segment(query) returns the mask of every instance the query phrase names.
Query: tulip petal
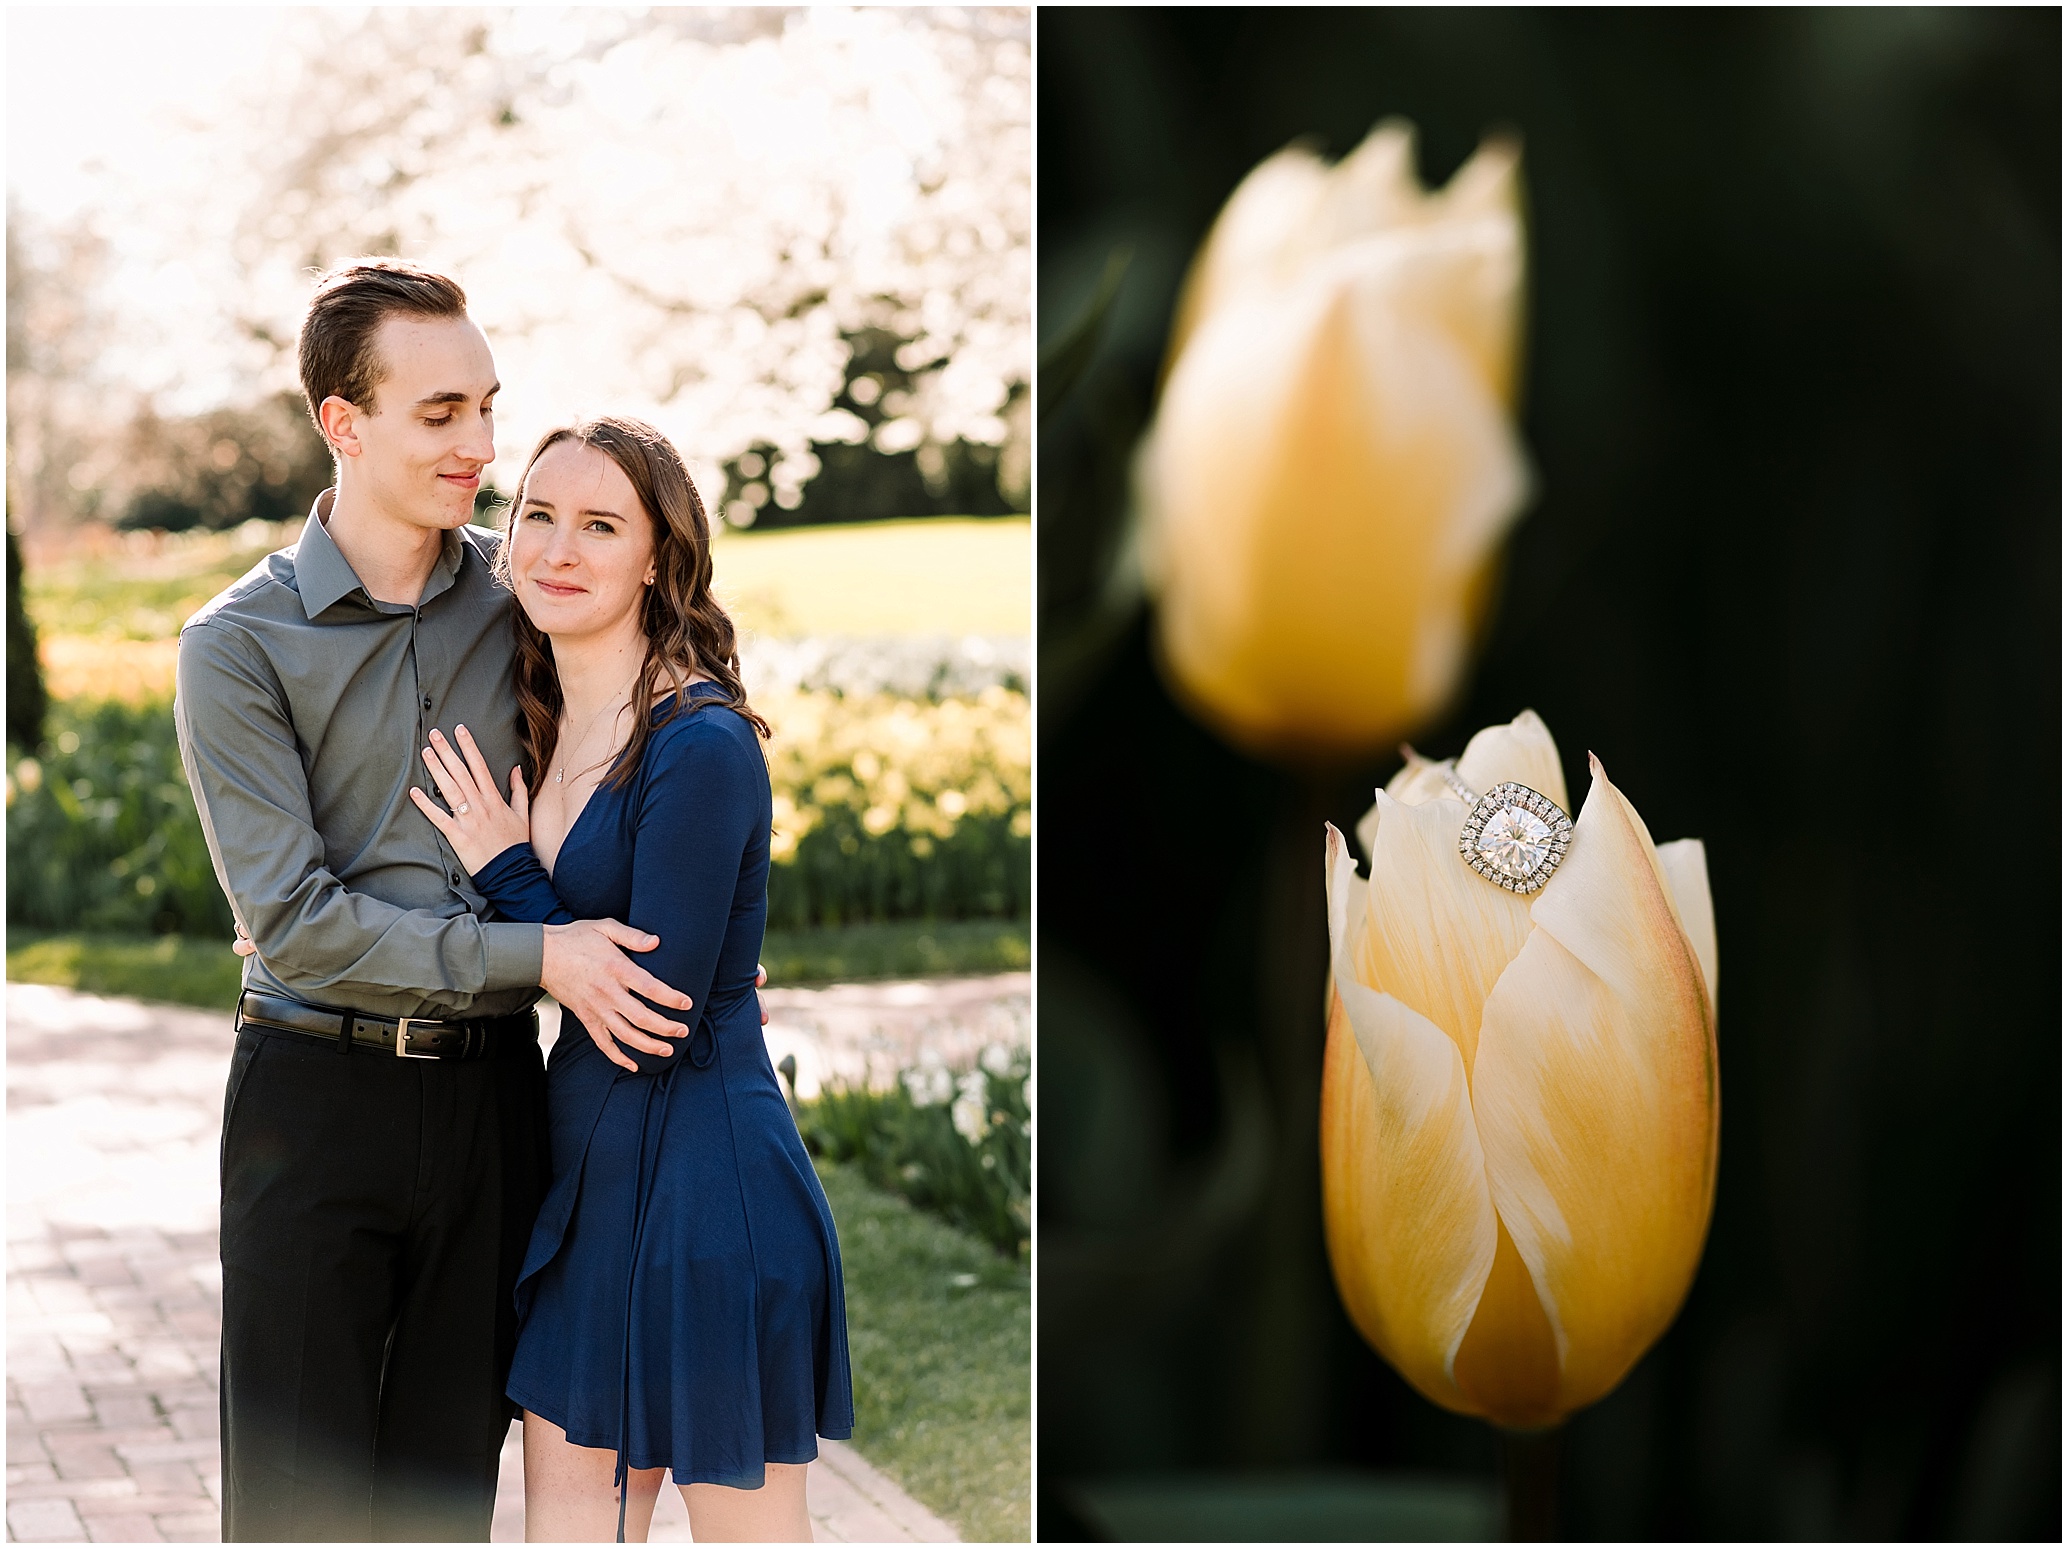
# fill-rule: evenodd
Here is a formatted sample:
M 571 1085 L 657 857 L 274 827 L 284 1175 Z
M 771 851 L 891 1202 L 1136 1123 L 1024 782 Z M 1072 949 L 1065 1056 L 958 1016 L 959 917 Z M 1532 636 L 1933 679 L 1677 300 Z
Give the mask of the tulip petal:
M 1518 781 L 1552 800 L 1569 813 L 1571 809 L 1562 765 L 1556 744 L 1543 720 L 1532 710 L 1524 709 L 1511 723 L 1486 727 L 1473 736 L 1458 762 L 1458 775 L 1471 789 L 1483 793 L 1504 781 Z
M 1385 794 L 1406 805 L 1418 805 L 1428 801 L 1448 798 L 1455 799 L 1455 794 L 1444 780 L 1436 763 L 1431 761 L 1414 762 L 1410 761 L 1385 785 Z M 1368 820 L 1375 826 L 1378 818 L 1374 815 Z M 1364 825 L 1360 824 L 1359 831 L 1362 837 Z
M 1306 754 L 1371 750 L 1438 709 L 1453 689 L 1467 653 L 1469 612 L 1487 557 L 1527 495 L 1528 473 L 1513 427 L 1456 342 L 1396 293 L 1401 267 L 1343 266 L 1329 260 L 1288 288 L 1232 302 L 1204 319 L 1172 371 L 1142 463 L 1150 564 L 1157 577 L 1160 656 L 1182 700 L 1235 743 L 1258 752 Z
M 1380 818 L 1380 809 L 1376 802 L 1356 824 L 1355 834 L 1360 852 L 1369 860 L 1376 840 L 1376 833 Z M 1392 788 L 1401 782 L 1401 776 L 1397 775 L 1384 792 L 1375 792 L 1375 796 L 1381 794 L 1392 795 L 1397 802 L 1400 798 Z M 1409 771 L 1403 770 L 1403 775 Z
M 1173 319 L 1166 359 L 1174 362 L 1199 322 L 1245 287 L 1283 283 L 1314 250 L 1316 215 L 1329 194 L 1330 172 L 1315 152 L 1295 145 L 1266 159 L 1250 172 L 1229 197 L 1187 275 Z
M 1423 188 L 1415 163 L 1416 133 L 1412 123 L 1402 118 L 1388 118 L 1375 127 L 1358 146 L 1331 169 L 1324 197 L 1314 209 L 1313 246 L 1329 247 L 1407 226 L 1424 224 L 1442 205 Z
M 1472 1402 L 1459 1392 L 1450 1372 L 1495 1262 L 1498 1232 L 1461 1054 L 1440 1029 L 1393 998 L 1358 982 L 1344 947 L 1363 929 L 1364 889 L 1340 832 L 1327 829 L 1327 869 L 1333 954 L 1333 986 L 1322 1104 L 1324 1207 L 1330 1256 L 1345 1304 L 1366 1339 L 1431 1401 L 1470 1413 Z
M 1466 814 L 1465 806 L 1453 796 L 1409 807 L 1378 795 L 1365 929 L 1347 938 L 1352 969 L 1361 983 L 1390 995 L 1443 1030 L 1457 1044 L 1468 1074 L 1473 1070 L 1482 1010 L 1491 990 L 1527 940 L 1532 929 L 1529 900 L 1487 882 L 1467 867 L 1457 848 Z
M 1650 846 L 1597 761 L 1589 759 L 1595 779 L 1564 864 L 1530 909 L 1536 929 L 1487 999 L 1474 1069 L 1474 1105 L 1498 1213 L 1543 1300 L 1560 1352 L 1560 1409 L 1578 1408 L 1609 1391 L 1673 1318 L 1699 1261 L 1715 1188 L 1717 1087 L 1713 1018 L 1700 967 L 1653 863 Z
M 1701 968 L 1713 1022 L 1717 1011 L 1717 983 L 1718 963 L 1713 908 L 1708 885 L 1705 850 L 1700 839 L 1679 840 L 1665 846 L 1655 846 L 1646 823 L 1627 798 L 1618 790 L 1624 811 L 1647 852 L 1666 898 Z
M 1656 847 L 1655 856 L 1666 882 L 1668 895 L 1700 965 L 1714 1018 L 1717 1009 L 1719 966 L 1713 905 L 1707 873 L 1705 847 L 1700 839 L 1683 839 Z

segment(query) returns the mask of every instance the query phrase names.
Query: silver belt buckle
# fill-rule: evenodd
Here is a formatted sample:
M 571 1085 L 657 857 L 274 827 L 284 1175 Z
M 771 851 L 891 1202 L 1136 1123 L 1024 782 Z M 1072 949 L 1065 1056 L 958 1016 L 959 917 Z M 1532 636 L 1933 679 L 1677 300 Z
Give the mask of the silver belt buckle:
M 411 1053 L 408 1049 L 408 1038 L 410 1025 L 413 1020 L 425 1020 L 402 1017 L 398 1019 L 395 1050 L 398 1057 L 431 1060 L 439 1059 L 437 1055 L 428 1053 L 422 1054 Z

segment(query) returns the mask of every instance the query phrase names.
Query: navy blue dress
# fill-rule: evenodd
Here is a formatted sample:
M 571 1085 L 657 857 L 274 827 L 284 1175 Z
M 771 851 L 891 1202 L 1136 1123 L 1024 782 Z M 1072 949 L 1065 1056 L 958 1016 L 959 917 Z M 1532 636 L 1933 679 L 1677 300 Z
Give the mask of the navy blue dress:
M 804 1464 L 817 1456 L 816 1436 L 847 1439 L 853 1420 L 841 1266 L 833 1219 L 766 1052 L 754 983 L 765 920 L 771 810 L 768 771 L 753 727 L 730 709 L 707 703 L 657 727 L 630 784 L 596 790 L 567 835 L 550 877 L 528 845 L 511 846 L 475 877 L 478 887 L 509 919 L 555 923 L 611 916 L 661 937 L 641 964 L 695 1001 L 669 1059 L 636 1053 L 637 1076 L 606 1060 L 570 1013 L 547 1066 L 553 1179 L 518 1280 L 519 1341 L 507 1392 L 512 1400 L 561 1427 L 575 1444 L 617 1451 L 621 1468 L 671 1467 L 675 1481 L 760 1488 L 766 1462 Z M 707 701 L 717 690 L 699 683 L 687 695 Z

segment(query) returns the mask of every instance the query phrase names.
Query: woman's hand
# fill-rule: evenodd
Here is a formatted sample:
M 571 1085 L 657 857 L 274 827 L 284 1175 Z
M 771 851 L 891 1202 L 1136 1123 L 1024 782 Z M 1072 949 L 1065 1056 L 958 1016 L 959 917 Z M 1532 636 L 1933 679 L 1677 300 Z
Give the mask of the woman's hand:
M 458 858 L 470 873 L 477 873 L 510 846 L 529 842 L 528 794 L 521 768 L 512 770 L 510 802 L 504 802 L 470 733 L 462 724 L 456 728 L 459 752 L 435 728 L 422 757 L 451 811 L 440 808 L 420 787 L 409 790 L 412 800 L 445 837 Z

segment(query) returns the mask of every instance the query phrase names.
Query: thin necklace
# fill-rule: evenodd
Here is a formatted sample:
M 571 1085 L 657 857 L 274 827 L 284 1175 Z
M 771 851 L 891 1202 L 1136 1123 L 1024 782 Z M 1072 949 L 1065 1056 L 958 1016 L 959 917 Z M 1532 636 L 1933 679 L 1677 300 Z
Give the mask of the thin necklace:
M 628 705 L 631 691 L 629 686 L 620 696 L 616 696 L 590 718 L 583 728 L 581 740 L 585 740 L 601 720 L 604 711 L 622 707 L 620 701 L 625 701 Z M 554 784 L 564 785 L 567 770 L 563 755 L 574 742 L 564 738 L 556 750 L 556 761 L 560 766 L 554 777 Z M 577 778 L 606 763 L 612 754 L 606 753 L 604 757 L 576 772 Z

